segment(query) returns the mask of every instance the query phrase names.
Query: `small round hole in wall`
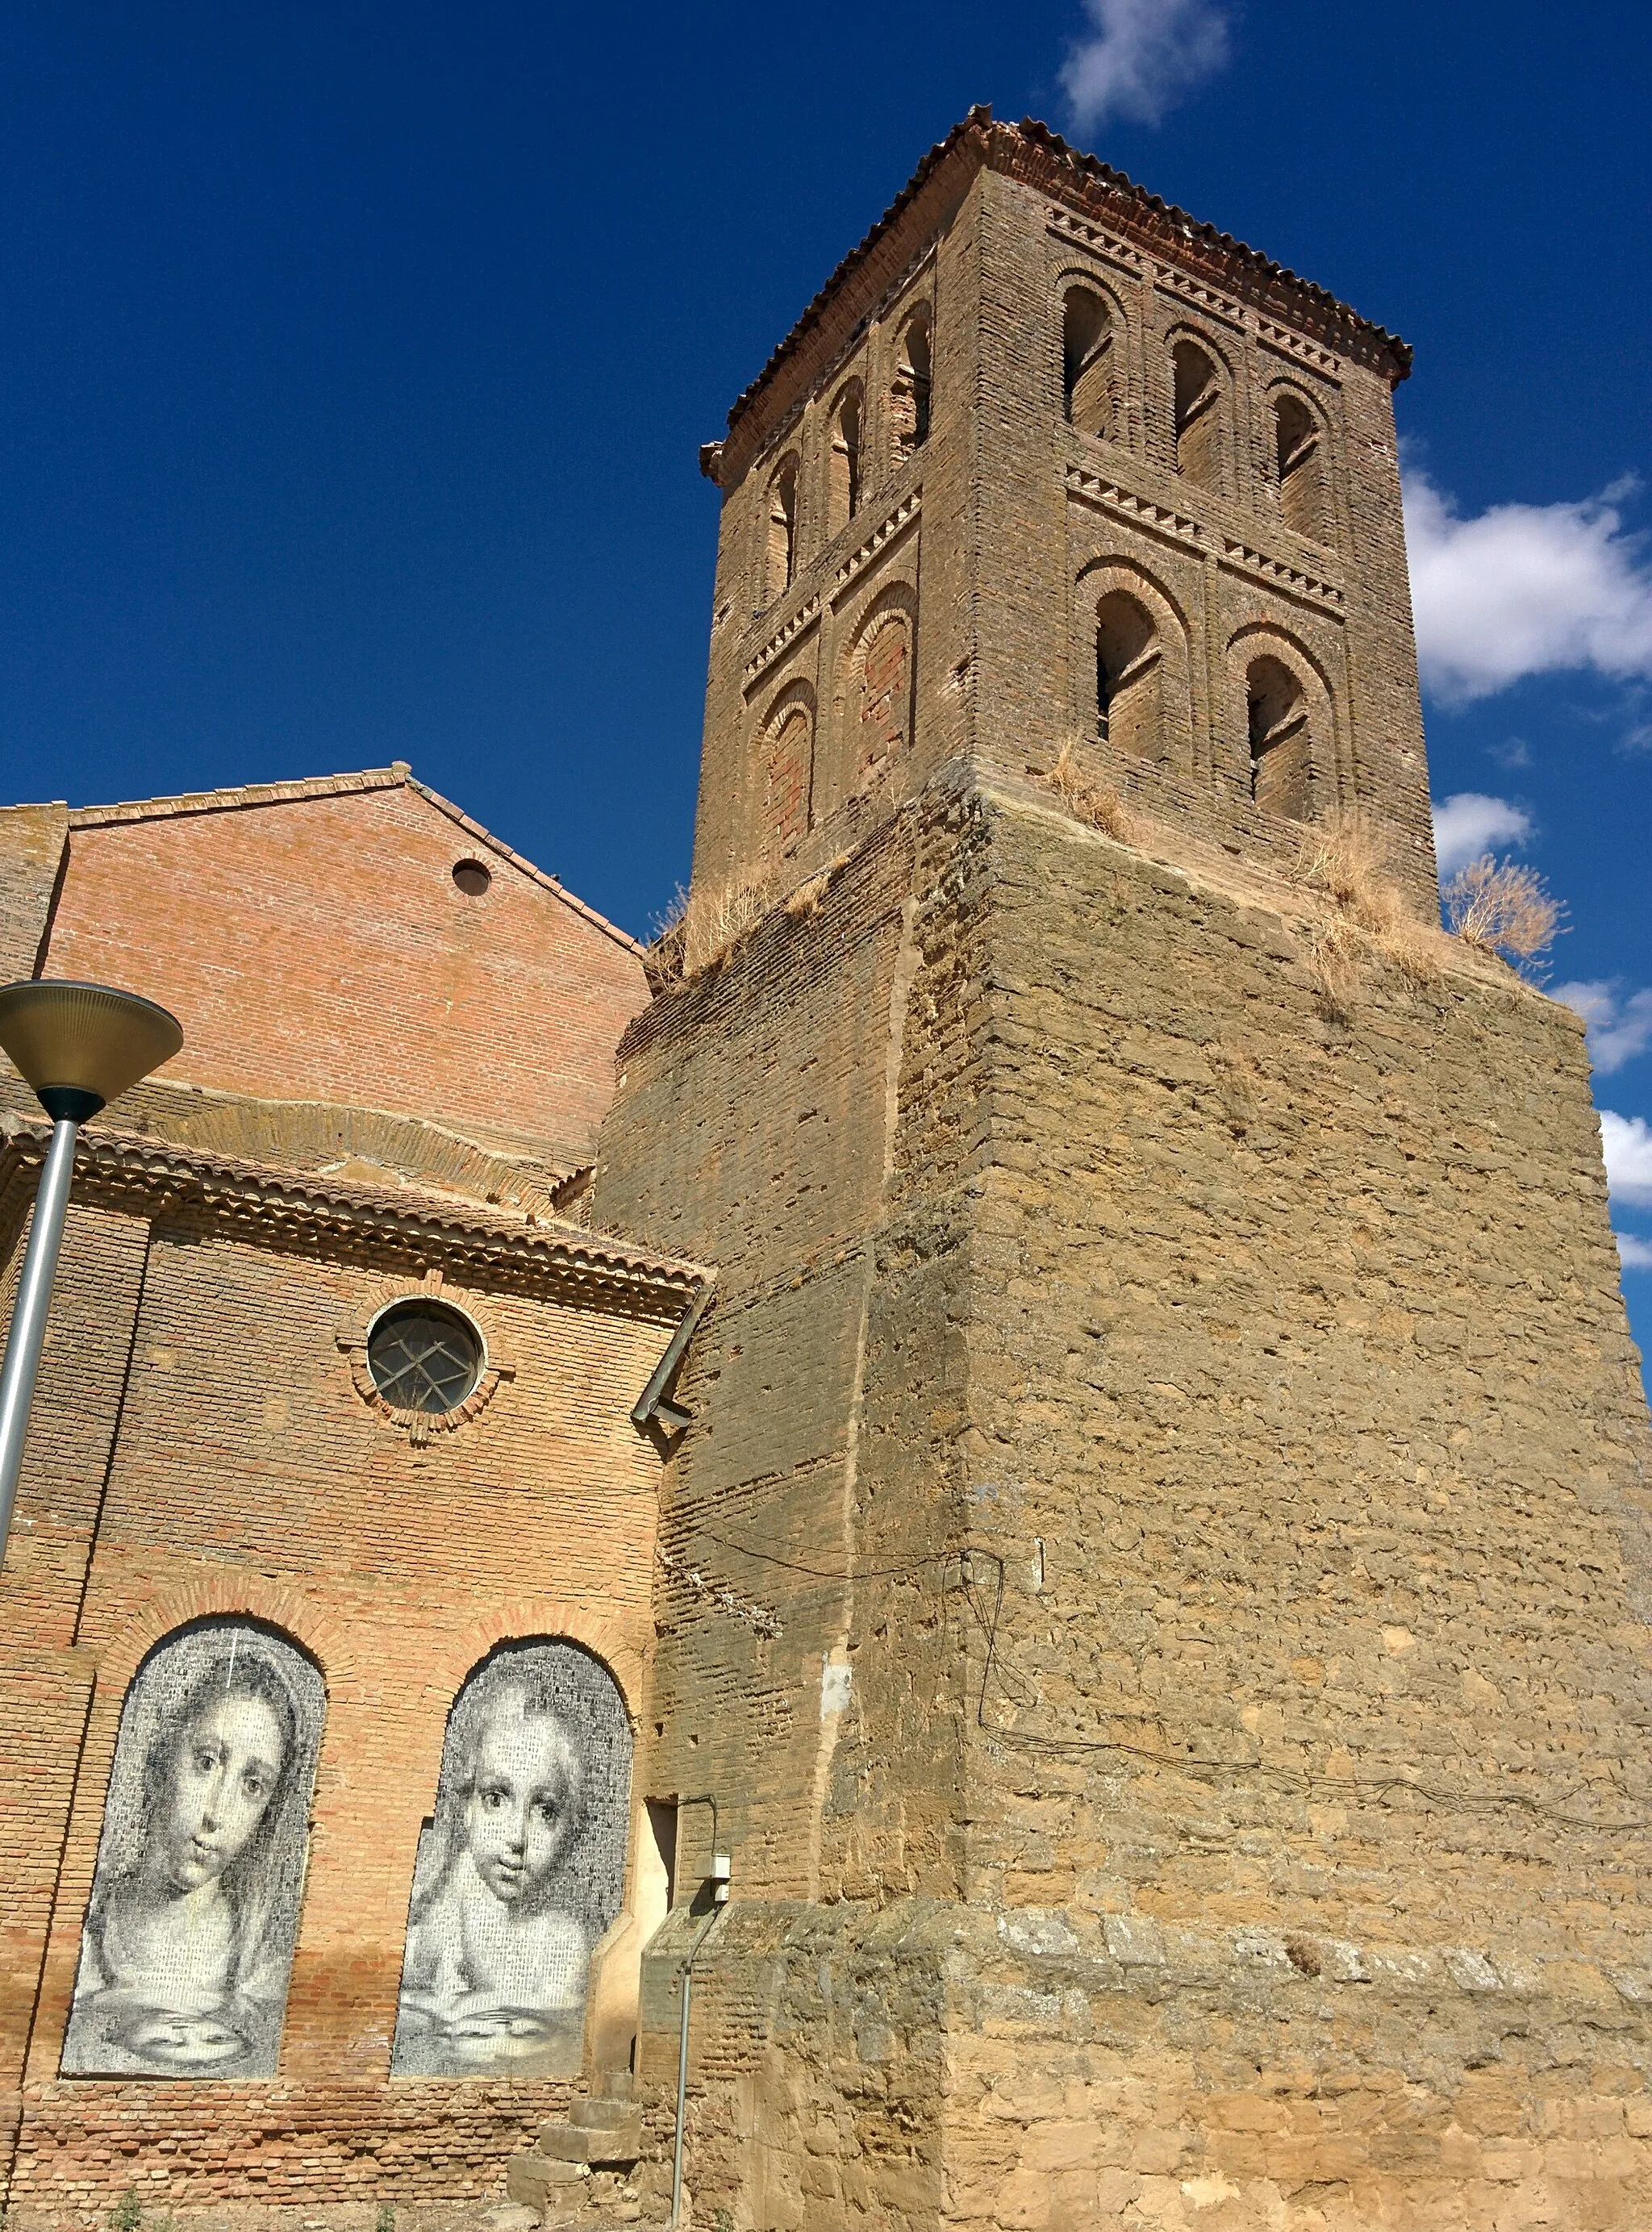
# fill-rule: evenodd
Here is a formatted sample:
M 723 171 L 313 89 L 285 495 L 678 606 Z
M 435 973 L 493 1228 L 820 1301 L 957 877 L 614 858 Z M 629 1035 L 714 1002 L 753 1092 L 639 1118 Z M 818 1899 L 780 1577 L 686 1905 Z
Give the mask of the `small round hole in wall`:
M 474 898 L 483 896 L 489 889 L 492 879 L 491 871 L 482 861 L 473 859 L 464 859 L 456 863 L 451 871 L 453 883 L 463 894 Z

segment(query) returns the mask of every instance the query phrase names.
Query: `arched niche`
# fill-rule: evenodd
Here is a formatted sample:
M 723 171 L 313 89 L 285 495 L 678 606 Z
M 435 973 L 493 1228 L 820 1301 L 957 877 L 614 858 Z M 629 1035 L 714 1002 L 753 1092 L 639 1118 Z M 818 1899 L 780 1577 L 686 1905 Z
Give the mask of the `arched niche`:
M 1174 469 L 1191 485 L 1221 492 L 1228 488 L 1228 461 L 1232 453 L 1231 367 L 1208 334 L 1184 328 L 1173 330 L 1167 341 Z
M 759 726 L 756 784 L 761 824 L 759 849 L 766 867 L 774 868 L 792 854 L 812 823 L 816 714 L 814 692 L 807 682 L 794 679 L 768 704 Z
M 1319 665 L 1304 646 L 1277 626 L 1260 623 L 1239 631 L 1228 646 L 1229 725 L 1233 735 L 1228 755 L 1254 803 L 1266 814 L 1300 823 L 1327 818 L 1352 801 L 1333 690 Z
M 833 710 L 840 797 L 857 796 L 872 789 L 909 752 L 913 739 L 917 607 L 916 593 L 909 583 L 894 581 L 883 587 L 857 622 L 841 659 Z
M 488 2079 L 574 2074 L 581 2067 L 592 1955 L 622 1910 L 630 1827 L 632 1733 L 625 1698 L 612 1671 L 587 1648 L 563 1636 L 539 1636 L 502 1642 L 463 1682 L 449 1713 L 433 1811 L 420 1837 L 410 1902 L 392 2067 L 392 2074 Z
M 269 1623 L 232 1613 L 200 1618 L 159 1640 L 137 1668 L 123 1702 L 61 2068 L 68 2075 L 212 2080 L 274 2076 L 305 1877 L 308 1819 L 326 1709 L 322 1673 L 307 1651 Z
M 1188 632 L 1183 613 L 1163 586 L 1135 562 L 1102 557 L 1085 567 L 1078 575 L 1074 608 L 1072 726 L 1077 739 L 1127 768 L 1190 764 L 1191 714 Z
M 1271 477 L 1286 525 L 1305 538 L 1326 545 L 1333 540 L 1331 527 L 1331 449 L 1328 425 L 1318 403 L 1293 384 L 1278 383 L 1268 392 L 1267 424 Z
M 932 315 L 928 302 L 920 302 L 902 315 L 897 332 L 894 369 L 889 390 L 888 418 L 891 469 L 897 470 L 914 456 L 930 437 L 932 373 Z
M 1123 308 L 1111 291 L 1090 275 L 1069 271 L 1059 282 L 1058 298 L 1063 414 L 1078 431 L 1101 438 L 1118 438 L 1124 427 L 1126 327 Z
M 794 451 L 783 457 L 771 473 L 767 486 L 762 519 L 763 540 L 761 557 L 762 604 L 765 607 L 784 594 L 795 576 L 798 562 L 800 462 Z
M 826 515 L 828 540 L 842 531 L 860 509 L 864 483 L 865 411 L 864 386 L 858 377 L 847 380 L 833 397 L 827 416 Z

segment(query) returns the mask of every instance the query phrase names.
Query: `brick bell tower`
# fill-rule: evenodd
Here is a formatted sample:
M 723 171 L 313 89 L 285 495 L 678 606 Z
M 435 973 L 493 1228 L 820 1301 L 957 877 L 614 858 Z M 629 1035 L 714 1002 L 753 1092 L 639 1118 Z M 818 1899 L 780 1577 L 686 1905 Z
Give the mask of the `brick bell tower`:
M 627 1032 L 596 1186 L 597 1222 L 722 1269 L 676 1398 L 693 1415 L 668 1468 L 643 1778 L 651 1799 L 715 1796 L 735 1891 L 696 1955 L 686 2151 L 695 2217 L 757 2228 L 916 2225 L 1314 2228 L 1649 2223 L 1647 1413 L 1622 1306 L 1579 1025 L 1493 961 L 1440 935 L 1390 401 L 1409 352 L 1326 295 L 1032 126 L 974 111 L 936 150 L 783 341 L 702 462 L 722 496 L 696 846 L 681 974 Z M 642 2079 L 669 2125 L 682 1963 L 704 1927 L 709 1812 L 681 1807 L 675 1911 L 645 1959 Z M 1350 916 L 1320 856 L 1354 829 L 1381 873 Z

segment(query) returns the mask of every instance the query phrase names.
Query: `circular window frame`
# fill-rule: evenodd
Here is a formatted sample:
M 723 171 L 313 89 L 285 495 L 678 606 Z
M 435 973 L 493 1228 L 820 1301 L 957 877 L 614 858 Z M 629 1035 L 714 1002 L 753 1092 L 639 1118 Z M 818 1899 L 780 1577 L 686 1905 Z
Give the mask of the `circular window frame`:
M 488 863 L 474 855 L 466 855 L 455 861 L 450 870 L 450 878 L 456 890 L 466 899 L 479 900 L 489 897 L 494 879 L 494 872 Z
M 381 1297 L 364 1322 L 342 1328 L 336 1336 L 338 1347 L 347 1359 L 358 1395 L 385 1424 L 407 1434 L 412 1445 L 424 1446 L 436 1435 L 453 1432 L 473 1420 L 490 1401 L 502 1381 L 515 1378 L 514 1366 L 501 1357 L 496 1341 L 490 1338 L 483 1315 L 468 1299 L 461 1302 L 444 1290 L 438 1273 L 419 1285 L 398 1284 L 381 1289 Z M 372 1370 L 369 1345 L 385 1320 L 395 1311 L 421 1308 L 433 1314 L 450 1316 L 466 1326 L 478 1346 L 480 1368 L 468 1394 L 445 1411 L 418 1411 L 392 1403 L 380 1390 Z

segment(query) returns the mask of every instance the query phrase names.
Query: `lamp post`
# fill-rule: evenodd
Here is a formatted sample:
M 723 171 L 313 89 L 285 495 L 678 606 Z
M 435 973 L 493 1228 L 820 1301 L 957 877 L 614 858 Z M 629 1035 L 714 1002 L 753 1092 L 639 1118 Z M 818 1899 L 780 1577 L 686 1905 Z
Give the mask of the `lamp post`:
M 53 1135 L 36 1193 L 35 1214 L 0 1377 L 0 1566 L 3 1559 L 69 1193 L 76 1141 L 81 1126 L 112 1100 L 177 1054 L 183 1043 L 183 1029 L 168 1010 L 135 994 L 77 981 L 39 979 L 0 986 L 0 1043 L 53 1120 Z

